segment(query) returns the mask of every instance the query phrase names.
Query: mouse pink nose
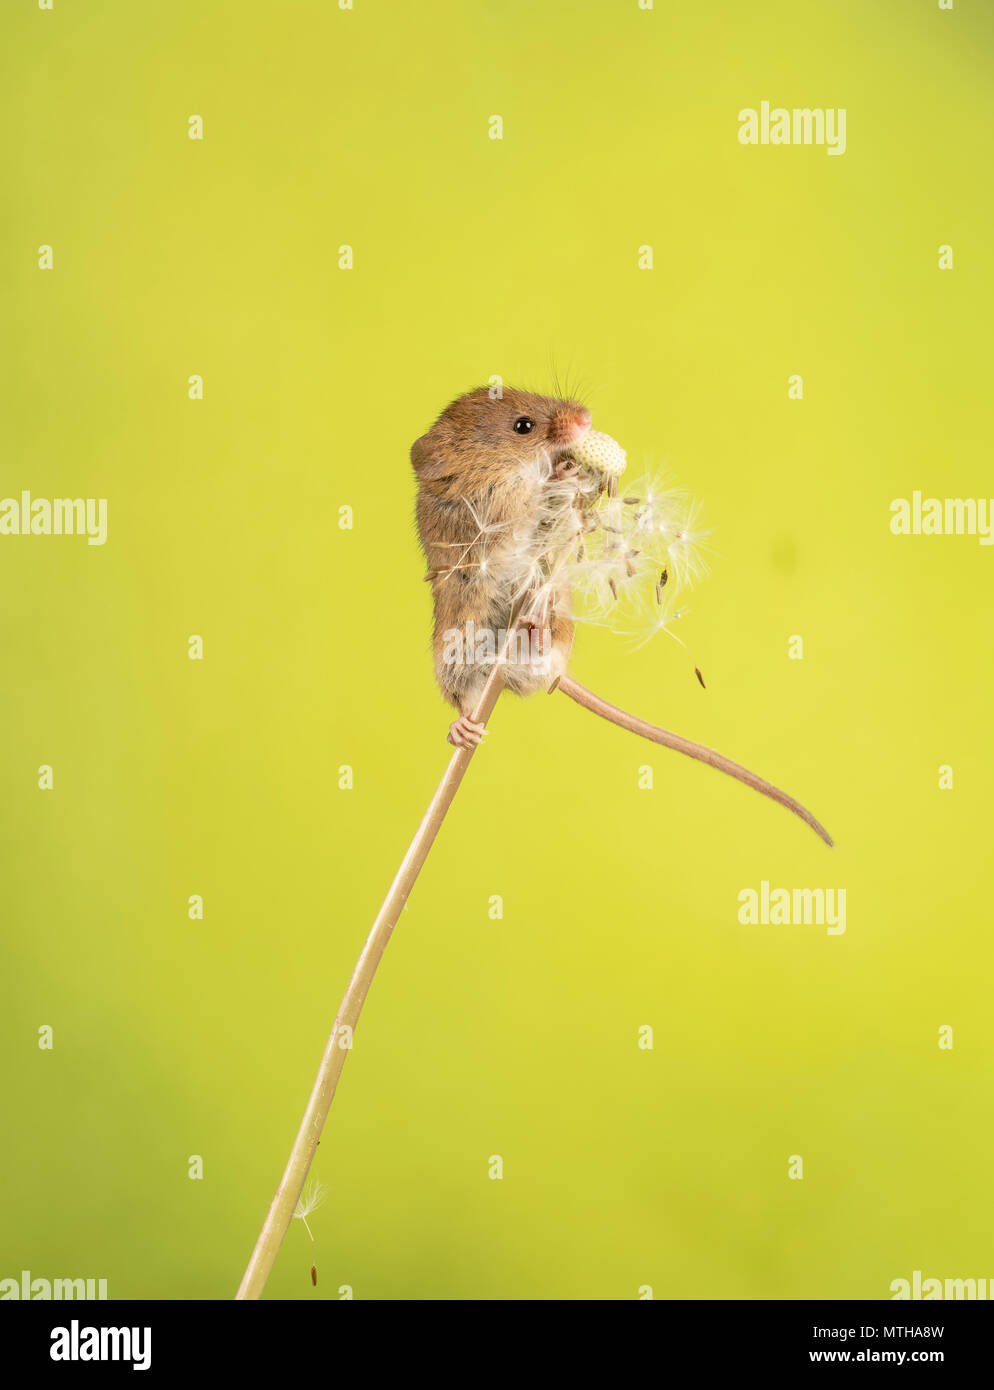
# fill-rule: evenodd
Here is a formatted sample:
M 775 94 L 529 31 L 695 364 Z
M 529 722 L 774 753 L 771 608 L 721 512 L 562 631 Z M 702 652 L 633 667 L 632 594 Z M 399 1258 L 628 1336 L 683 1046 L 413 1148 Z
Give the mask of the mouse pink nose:
M 574 423 L 578 431 L 582 432 L 589 428 L 591 423 L 591 414 L 589 410 L 585 408 L 580 408 L 574 414 Z

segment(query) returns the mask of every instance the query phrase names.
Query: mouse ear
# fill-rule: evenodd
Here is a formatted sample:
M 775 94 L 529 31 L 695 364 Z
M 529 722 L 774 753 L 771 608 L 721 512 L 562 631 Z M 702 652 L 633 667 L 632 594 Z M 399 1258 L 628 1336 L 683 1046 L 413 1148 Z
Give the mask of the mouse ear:
M 451 459 L 439 450 L 437 438 L 429 432 L 418 439 L 411 448 L 411 463 L 420 481 L 439 481 L 452 475 Z

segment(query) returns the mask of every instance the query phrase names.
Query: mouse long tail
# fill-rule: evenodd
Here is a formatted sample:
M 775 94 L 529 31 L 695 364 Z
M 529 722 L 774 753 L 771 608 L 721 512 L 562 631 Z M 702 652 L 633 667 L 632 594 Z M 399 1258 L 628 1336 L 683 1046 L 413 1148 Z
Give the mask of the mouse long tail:
M 635 717 L 606 701 L 568 676 L 564 674 L 559 680 L 558 689 L 584 708 L 633 733 L 707 764 L 731 776 L 790 810 L 807 824 L 830 848 L 834 843 L 829 834 L 804 806 L 769 782 L 733 761 L 709 748 Z

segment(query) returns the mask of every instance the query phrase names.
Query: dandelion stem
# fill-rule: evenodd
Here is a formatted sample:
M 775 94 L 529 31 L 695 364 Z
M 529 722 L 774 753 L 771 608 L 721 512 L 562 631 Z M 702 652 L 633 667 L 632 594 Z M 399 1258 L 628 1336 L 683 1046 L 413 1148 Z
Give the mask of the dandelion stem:
M 341 1046 L 342 1029 L 354 1029 L 380 959 L 476 749 L 465 746 L 454 751 L 370 931 L 338 1011 L 289 1159 L 237 1292 L 236 1300 L 259 1299 L 294 1213 L 318 1145 L 349 1048 Z M 472 715 L 474 722 L 487 723 L 504 684 L 503 670 L 517 627 L 518 611 L 510 620 L 503 647 Z

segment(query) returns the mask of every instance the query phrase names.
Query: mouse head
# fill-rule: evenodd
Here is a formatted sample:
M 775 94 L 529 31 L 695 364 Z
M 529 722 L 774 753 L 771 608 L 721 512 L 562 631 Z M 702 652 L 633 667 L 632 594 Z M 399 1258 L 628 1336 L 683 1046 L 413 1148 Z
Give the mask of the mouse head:
M 411 451 L 411 460 L 420 482 L 442 482 L 474 468 L 538 473 L 542 476 L 568 476 L 577 467 L 566 451 L 588 431 L 592 419 L 589 410 L 578 402 L 533 394 L 513 388 L 503 388 L 501 398 L 493 399 L 488 388 L 479 388 L 451 402 L 428 432 L 416 441 Z

